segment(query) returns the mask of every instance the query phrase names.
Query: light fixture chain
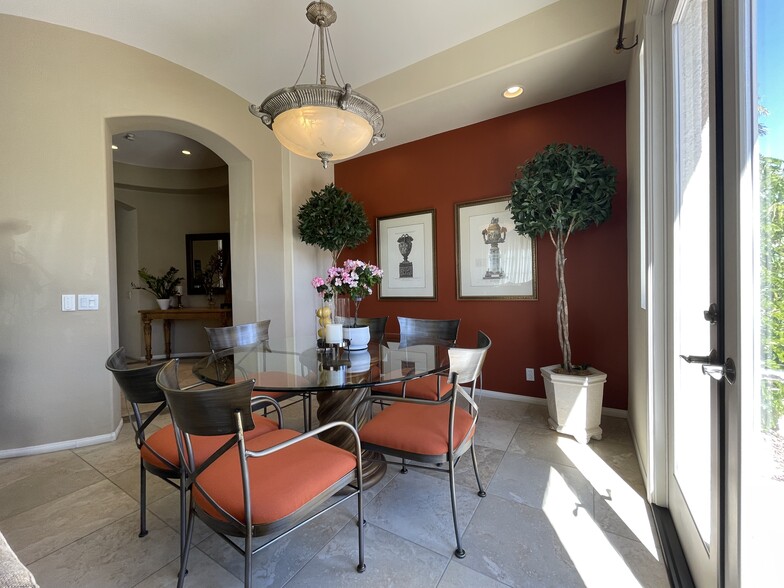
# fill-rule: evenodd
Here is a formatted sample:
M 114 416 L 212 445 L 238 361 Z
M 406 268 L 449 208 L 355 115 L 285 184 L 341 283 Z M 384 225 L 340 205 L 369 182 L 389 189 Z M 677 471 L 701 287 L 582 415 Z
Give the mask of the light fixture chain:
M 314 25 L 311 38 L 309 47 L 302 67 L 297 78 L 293 85 L 296 86 L 299 82 L 306 66 L 308 62 L 310 54 L 312 50 L 313 43 L 318 25 Z
M 328 53 L 332 75 L 337 84 L 345 87 L 346 83 L 342 75 L 337 57 L 331 38 L 331 36 L 327 28 L 326 35 L 327 35 Z M 335 70 L 337 67 L 337 76 Z

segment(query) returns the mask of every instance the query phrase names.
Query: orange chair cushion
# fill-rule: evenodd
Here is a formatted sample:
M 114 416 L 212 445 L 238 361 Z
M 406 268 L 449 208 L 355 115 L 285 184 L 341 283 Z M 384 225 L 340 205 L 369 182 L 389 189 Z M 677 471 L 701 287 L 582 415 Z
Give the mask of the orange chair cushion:
M 154 454 L 147 445 L 151 447 L 160 455 L 168 461 L 179 468 L 179 458 L 176 441 L 172 425 L 168 424 L 146 438 L 146 443 L 140 450 L 142 459 L 147 463 L 155 467 L 166 470 L 173 469 Z M 194 458 L 198 465 L 218 449 L 229 439 L 231 435 L 213 436 L 195 436 L 191 437 L 194 453 Z M 278 428 L 277 423 L 270 419 L 257 414 L 253 414 L 255 428 L 245 432 L 246 439 L 260 436 Z
M 452 388 L 446 377 L 432 376 L 427 376 L 405 382 L 405 397 L 430 400 L 439 400 L 439 387 L 441 399 L 448 394 Z M 373 387 L 372 391 L 379 394 L 395 396 L 403 396 L 403 382 L 390 384 L 381 386 Z
M 309 438 L 267 456 L 247 459 L 249 474 L 253 525 L 271 524 L 294 513 L 318 496 L 356 467 L 356 459 L 354 454 L 314 438 Z M 218 459 L 196 478 L 196 483 L 230 514 L 241 521 L 245 521 L 239 451 L 229 451 Z M 298 436 L 298 431 L 280 429 L 251 440 L 246 443 L 247 450 L 260 451 Z M 203 510 L 215 518 L 222 519 L 222 515 L 212 507 L 198 487 L 194 486 L 193 495 L 196 502 Z
M 450 403 L 438 405 L 423 405 L 401 403 L 394 403 L 371 419 L 360 431 L 360 437 L 363 444 L 367 443 L 379 447 L 393 449 L 402 452 L 426 456 L 446 456 L 448 449 L 449 415 Z M 454 439 L 455 450 L 469 435 L 473 435 L 471 428 L 473 419 L 467 411 L 458 407 L 455 412 Z

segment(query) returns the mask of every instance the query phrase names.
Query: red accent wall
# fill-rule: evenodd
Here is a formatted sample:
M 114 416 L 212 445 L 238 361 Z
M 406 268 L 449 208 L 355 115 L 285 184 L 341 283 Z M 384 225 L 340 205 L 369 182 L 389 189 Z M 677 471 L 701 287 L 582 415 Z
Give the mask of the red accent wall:
M 625 86 L 622 82 L 337 164 L 335 168 L 335 184 L 362 202 L 374 232 L 368 242 L 343 256 L 377 263 L 375 218 L 435 208 L 436 214 L 437 300 L 379 300 L 375 295 L 362 302 L 362 316 L 389 315 L 388 332 L 397 332 L 397 316 L 429 318 L 461 318 L 458 344 L 473 347 L 478 329 L 484 330 L 494 342 L 483 369 L 485 389 L 544 398 L 544 388 L 538 368 L 562 361 L 556 331 L 556 289 L 553 247 L 548 237 L 537 240 L 538 300 L 457 300 L 455 226 L 455 203 L 508 195 L 518 167 L 548 143 L 563 142 L 593 147 L 618 169 L 617 188 L 611 217 L 605 224 L 573 234 L 566 247 L 566 274 L 573 362 L 590 364 L 609 374 L 604 395 L 604 406 L 627 409 L 627 322 Z M 535 367 L 536 381 L 525 382 L 525 367 Z

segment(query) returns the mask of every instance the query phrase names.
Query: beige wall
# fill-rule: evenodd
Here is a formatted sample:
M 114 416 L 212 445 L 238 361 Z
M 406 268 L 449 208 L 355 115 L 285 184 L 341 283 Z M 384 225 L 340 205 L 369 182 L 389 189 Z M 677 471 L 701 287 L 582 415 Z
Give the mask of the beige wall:
M 3 425 L 0 429 L 0 451 L 109 435 L 119 424 L 118 396 L 103 362 L 118 344 L 115 269 L 114 202 L 110 144 L 111 134 L 141 128 L 179 132 L 207 145 L 228 163 L 234 279 L 233 298 L 236 322 L 248 322 L 259 316 L 285 317 L 292 288 L 278 277 L 292 272 L 293 254 L 285 250 L 283 214 L 289 215 L 291 194 L 284 196 L 281 149 L 270 132 L 249 115 L 246 102 L 218 84 L 147 53 L 97 36 L 2 14 L 0 18 L 0 102 L 3 112 L 0 122 L 0 296 L 0 402 Z M 64 293 L 99 293 L 101 307 L 97 312 L 60 312 L 60 296 Z
M 648 248 L 641 240 L 642 223 L 645 219 L 641 214 L 641 207 L 645 207 L 645 195 L 641 187 L 641 180 L 644 169 L 641 160 L 644 154 L 640 147 L 642 137 L 641 120 L 640 69 L 638 65 L 638 51 L 635 52 L 627 83 L 627 187 L 628 193 L 627 208 L 628 317 L 629 381 L 628 414 L 629 425 L 635 442 L 643 476 L 647 479 L 649 470 L 648 457 L 648 320 L 647 280 L 643 276 L 647 271 Z

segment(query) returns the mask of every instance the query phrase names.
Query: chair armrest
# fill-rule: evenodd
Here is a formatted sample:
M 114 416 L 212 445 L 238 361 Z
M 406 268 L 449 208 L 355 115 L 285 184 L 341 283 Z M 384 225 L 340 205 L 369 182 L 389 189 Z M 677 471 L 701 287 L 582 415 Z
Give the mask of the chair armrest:
M 379 394 L 375 394 L 360 401 L 357 405 L 354 412 L 354 421 L 353 425 L 355 429 L 358 427 L 358 415 L 362 406 L 366 403 L 379 401 L 393 403 L 404 403 L 428 405 L 440 405 L 450 402 L 452 395 L 448 394 L 437 400 L 431 400 L 398 396 L 390 396 Z
M 354 440 L 354 451 L 357 461 L 357 478 L 360 490 L 362 486 L 362 464 L 361 445 L 359 435 L 355 427 L 349 423 L 344 421 L 336 421 L 321 426 L 316 429 L 301 434 L 294 438 L 261 451 L 252 451 L 246 450 L 245 455 L 250 458 L 257 458 L 266 456 L 318 435 L 323 432 L 336 427 L 344 427 L 349 429 L 353 436 Z
M 256 397 L 252 397 L 251 402 L 251 411 L 254 412 L 262 408 L 267 408 L 271 405 L 277 414 L 278 426 L 279 428 L 283 428 L 283 421 L 282 410 L 278 402 L 274 398 L 263 396 L 258 396 Z

